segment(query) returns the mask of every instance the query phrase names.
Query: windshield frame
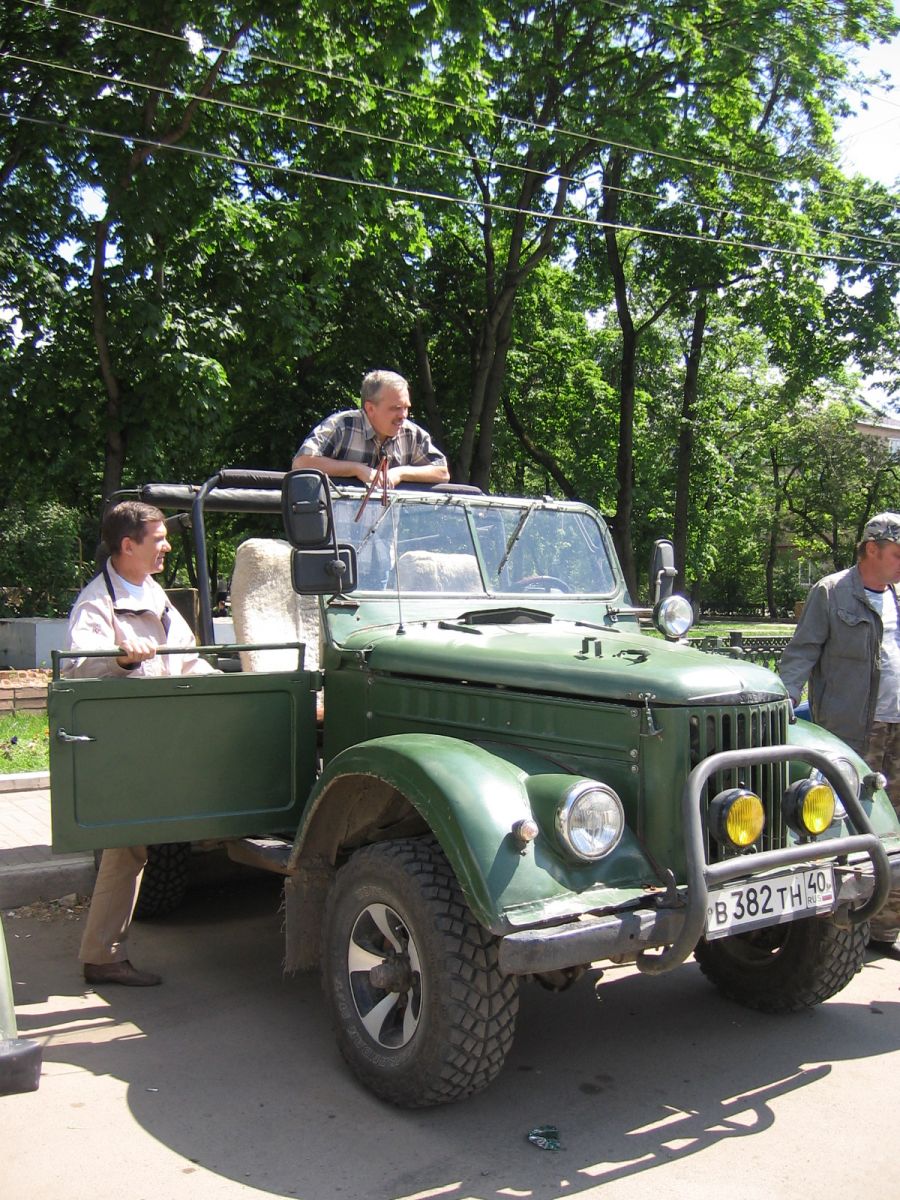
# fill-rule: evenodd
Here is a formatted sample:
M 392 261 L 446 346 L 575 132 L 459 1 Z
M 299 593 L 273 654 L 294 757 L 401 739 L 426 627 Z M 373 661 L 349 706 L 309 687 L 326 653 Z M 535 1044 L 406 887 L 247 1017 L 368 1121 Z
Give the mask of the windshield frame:
M 532 602 L 543 609 L 557 601 L 567 600 L 567 608 L 573 603 L 627 603 L 624 581 L 608 527 L 600 515 L 588 505 L 545 497 L 541 499 L 396 490 L 389 496 L 387 512 L 378 504 L 368 506 L 362 516 L 362 530 L 357 538 L 350 533 L 357 522 L 346 517 L 358 511 L 358 489 L 334 488 L 333 500 L 340 541 L 361 547 L 371 546 L 376 527 L 389 535 L 377 534 L 375 543 L 385 562 L 389 556 L 392 564 L 384 569 L 382 586 L 367 586 L 365 563 L 360 564 L 358 589 L 341 599 L 342 604 L 388 605 L 395 610 L 399 595 L 403 608 L 440 605 L 442 614 L 450 604 L 454 610 L 485 604 L 511 605 Z M 585 555 L 593 552 L 606 585 L 590 589 L 533 586 L 518 588 L 500 586 L 496 575 L 509 567 L 509 561 L 538 512 L 571 517 L 572 542 L 582 541 Z M 437 511 L 460 513 L 465 518 L 468 542 L 462 545 L 462 526 L 455 522 L 451 535 L 443 525 L 449 549 L 438 548 L 442 558 L 469 558 L 481 578 L 478 586 L 446 586 L 432 589 L 398 584 L 396 565 L 404 552 L 403 513 L 413 516 Z M 490 560 L 483 527 L 495 518 L 495 535 L 503 533 L 503 550 L 496 568 Z M 414 528 L 405 530 L 407 551 L 416 540 Z M 422 541 L 434 541 L 434 529 L 427 529 Z M 515 517 L 512 534 L 505 532 Z

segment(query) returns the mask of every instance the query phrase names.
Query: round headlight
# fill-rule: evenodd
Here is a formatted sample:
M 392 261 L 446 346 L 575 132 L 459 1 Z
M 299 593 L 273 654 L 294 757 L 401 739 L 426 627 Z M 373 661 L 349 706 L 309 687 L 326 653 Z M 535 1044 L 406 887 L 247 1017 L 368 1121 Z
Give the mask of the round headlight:
M 853 791 L 859 790 L 859 776 L 856 768 L 848 758 L 840 757 L 834 760 Z M 846 810 L 839 796 L 834 792 L 834 821 L 843 820 L 848 816 Z M 822 772 L 814 768 L 809 771 L 809 779 L 829 787 L 830 785 Z
M 718 794 L 709 805 L 709 832 L 720 844 L 730 846 L 736 849 L 744 849 L 754 844 L 761 835 L 765 822 L 765 811 L 762 801 L 755 793 L 744 788 L 732 788 Z
M 835 819 L 835 794 L 829 784 L 809 778 L 792 783 L 784 793 L 782 804 L 784 818 L 787 824 L 800 835 L 814 837 L 828 829 Z
M 556 819 L 557 833 L 564 847 L 577 858 L 590 861 L 598 859 L 611 852 L 621 839 L 625 823 L 624 811 L 618 795 L 606 785 L 590 780 L 582 780 L 567 790 L 557 810 Z
M 685 597 L 678 595 L 671 595 L 658 604 L 654 612 L 654 622 L 658 630 L 669 638 L 678 638 L 684 636 L 693 625 L 694 619 L 691 603 Z

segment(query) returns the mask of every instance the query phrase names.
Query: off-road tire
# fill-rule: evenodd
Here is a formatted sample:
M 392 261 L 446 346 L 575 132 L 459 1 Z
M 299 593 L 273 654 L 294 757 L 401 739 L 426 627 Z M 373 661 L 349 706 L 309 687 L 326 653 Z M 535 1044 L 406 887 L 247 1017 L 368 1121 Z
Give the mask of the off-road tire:
M 474 920 L 447 860 L 431 836 L 378 844 L 358 850 L 338 872 L 326 905 L 322 946 L 322 981 L 341 1053 L 360 1081 L 378 1096 L 399 1106 L 413 1108 L 450 1102 L 483 1090 L 500 1071 L 512 1043 L 518 1006 L 518 979 L 498 970 L 498 940 Z M 372 982 L 367 964 L 382 961 L 404 970 L 406 982 L 390 990 Z M 389 924 L 391 941 L 378 931 Z M 408 947 L 399 954 L 390 945 Z M 351 956 L 359 969 L 350 970 Z
M 134 919 L 141 920 L 163 917 L 176 910 L 183 902 L 188 886 L 191 849 L 189 842 L 152 845 L 147 847 L 148 855 L 134 912 Z
M 781 1014 L 813 1007 L 840 992 L 862 968 L 869 925 L 840 928 L 831 916 L 804 919 L 711 941 L 701 940 L 693 952 L 702 972 L 723 995 L 747 1007 L 763 1012 Z

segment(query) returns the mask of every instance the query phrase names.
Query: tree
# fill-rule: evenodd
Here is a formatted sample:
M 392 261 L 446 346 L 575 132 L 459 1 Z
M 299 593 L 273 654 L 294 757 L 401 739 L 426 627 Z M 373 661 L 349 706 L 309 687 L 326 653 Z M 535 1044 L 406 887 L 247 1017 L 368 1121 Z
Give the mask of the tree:
M 109 4 L 95 21 L 38 5 L 4 10 L 1 40 L 9 55 L 3 105 L 16 114 L 0 145 L 0 221 L 12 235 L 0 264 L 0 295 L 19 323 L 3 343 L 2 379 L 9 395 L 29 412 L 28 428 L 15 450 L 28 446 L 37 469 L 47 469 L 61 420 L 73 430 L 72 453 L 56 472 L 61 489 L 108 498 L 121 486 L 127 466 L 141 476 L 161 460 L 196 471 L 217 468 L 223 450 L 269 451 L 276 442 L 284 464 L 318 403 L 303 392 L 311 377 L 324 394 L 335 382 L 312 366 L 342 303 L 346 274 L 390 215 L 388 194 L 374 187 L 338 188 L 324 174 L 372 184 L 390 181 L 393 165 L 373 157 L 370 138 L 403 108 L 383 105 L 372 77 L 386 74 L 394 84 L 419 80 L 435 13 L 387 0 L 361 7 L 337 1 L 301 11 L 295 6 L 165 0 L 155 10 L 153 30 L 134 28 L 130 4 Z M 337 79 L 348 64 L 369 73 L 361 90 L 363 138 L 345 135 L 351 115 L 359 120 L 360 89 Z M 262 413 L 270 436 L 248 436 Z M 285 391 L 300 412 L 276 408 Z M 376 36 L 382 24 L 394 30 L 387 45 Z

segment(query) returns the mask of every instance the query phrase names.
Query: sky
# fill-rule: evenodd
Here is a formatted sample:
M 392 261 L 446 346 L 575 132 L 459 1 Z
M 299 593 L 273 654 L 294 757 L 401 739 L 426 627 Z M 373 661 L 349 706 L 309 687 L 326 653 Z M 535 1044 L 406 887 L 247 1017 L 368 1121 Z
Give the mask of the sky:
M 888 44 L 874 46 L 859 56 L 859 63 L 866 73 L 873 75 L 885 70 L 890 77 L 890 83 L 872 89 L 867 101 L 868 108 L 844 123 L 838 137 L 843 153 L 843 166 L 849 171 L 857 171 L 890 186 L 900 186 L 900 36 Z M 900 0 L 895 0 L 895 8 L 900 14 Z M 854 99 L 854 106 L 860 102 Z

